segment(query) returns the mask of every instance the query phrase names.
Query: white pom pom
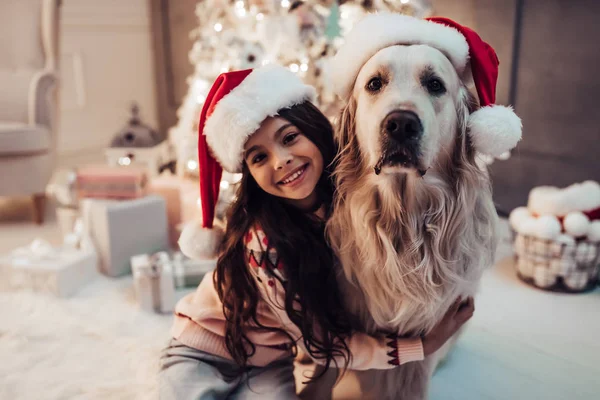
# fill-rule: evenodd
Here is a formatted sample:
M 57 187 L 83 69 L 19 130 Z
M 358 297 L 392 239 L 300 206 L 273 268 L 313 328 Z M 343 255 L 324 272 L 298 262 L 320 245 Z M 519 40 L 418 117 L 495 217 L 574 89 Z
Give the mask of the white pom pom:
M 588 285 L 589 281 L 589 277 L 586 272 L 582 272 L 576 271 L 578 272 L 573 272 L 566 276 L 563 281 L 567 287 L 573 290 L 582 290 Z
M 536 224 L 535 230 L 535 234 L 538 238 L 547 239 L 555 239 L 561 232 L 562 228 L 560 223 L 556 216 L 549 215 L 544 215 L 537 219 Z
M 192 221 L 194 222 L 187 223 L 183 230 L 178 242 L 181 252 L 191 259 L 211 259 L 216 257 L 218 250 L 223 238 L 223 230 L 219 227 L 215 226 L 211 229 L 203 228 L 198 221 Z
M 522 126 L 521 119 L 514 112 L 511 107 L 496 105 L 492 105 L 481 108 L 470 115 L 468 123 L 469 134 L 475 148 L 482 153 L 497 157 L 514 148 L 521 139 L 522 133 Z
M 535 285 L 542 288 L 548 288 L 552 286 L 556 283 L 557 276 L 551 272 L 549 268 L 548 268 L 543 264 L 536 264 L 534 268 L 533 277 Z
M 534 236 L 536 231 L 537 223 L 537 222 L 536 218 L 530 217 L 525 219 L 519 224 L 517 232 L 523 235 L 528 236 Z
M 594 181 L 585 181 L 581 183 L 572 185 L 567 189 L 571 188 L 573 192 L 572 199 L 574 206 L 573 211 L 588 211 L 600 207 L 600 185 Z
M 525 207 L 518 207 L 514 209 L 510 212 L 509 221 L 510 225 L 515 231 L 519 231 L 518 227 L 522 221 L 523 222 L 526 219 L 531 217 L 531 214 L 529 210 Z
M 539 215 L 549 214 L 550 215 L 561 216 L 565 215 L 568 211 L 565 212 L 563 193 L 559 188 L 551 186 L 539 186 L 532 189 L 529 194 L 527 207 L 532 212 Z
M 600 220 L 596 220 L 591 222 L 588 231 L 588 235 L 587 239 L 592 242 L 600 242 Z
M 534 262 L 529 259 L 525 257 L 519 257 L 518 261 L 517 262 L 517 268 L 521 275 L 526 278 L 530 278 L 533 277 L 534 271 L 534 266 L 535 266 Z
M 588 217 L 581 212 L 576 211 L 568 214 L 567 215 L 564 220 L 563 223 L 565 230 L 568 234 L 574 237 L 579 237 L 586 236 L 588 232 L 590 224 Z

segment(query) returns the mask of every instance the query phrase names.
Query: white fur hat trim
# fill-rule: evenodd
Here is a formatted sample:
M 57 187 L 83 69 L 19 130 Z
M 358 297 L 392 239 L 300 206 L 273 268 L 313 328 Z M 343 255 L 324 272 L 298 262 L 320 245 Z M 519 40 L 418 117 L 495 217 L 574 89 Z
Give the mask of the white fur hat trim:
M 298 76 L 283 66 L 272 64 L 254 70 L 234 89 L 220 100 L 207 120 L 204 129 L 204 133 L 215 158 L 227 172 L 240 172 L 243 159 L 243 148 L 248 138 L 258 129 L 265 118 L 277 115 L 278 110 L 296 105 L 306 101 L 314 101 L 316 97 L 316 90 L 311 86 L 304 84 Z
M 465 37 L 455 29 L 441 24 L 404 15 L 391 13 L 374 13 L 366 16 L 357 23 L 345 38 L 346 45 L 342 46 L 334 57 L 332 64 L 332 75 L 334 91 L 343 99 L 347 99 L 351 93 L 356 79 L 363 65 L 381 49 L 395 45 L 425 44 L 441 51 L 451 62 L 461 79 L 467 65 L 469 48 Z

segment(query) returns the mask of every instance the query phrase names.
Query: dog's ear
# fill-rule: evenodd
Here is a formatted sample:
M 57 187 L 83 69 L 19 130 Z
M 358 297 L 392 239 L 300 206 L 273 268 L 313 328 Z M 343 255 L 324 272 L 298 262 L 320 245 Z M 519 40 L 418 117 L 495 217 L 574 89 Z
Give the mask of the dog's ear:
M 469 136 L 468 127 L 468 122 L 470 114 L 478 108 L 477 101 L 474 95 L 469 91 L 467 87 L 463 85 L 459 90 L 458 99 L 456 103 L 457 123 L 457 150 L 460 150 L 462 154 L 470 155 L 474 155 L 475 151 L 472 141 Z
M 335 128 L 335 139 L 338 143 L 338 147 L 341 152 L 348 151 L 348 148 L 355 136 L 355 121 L 356 101 L 351 97 L 341 111 Z

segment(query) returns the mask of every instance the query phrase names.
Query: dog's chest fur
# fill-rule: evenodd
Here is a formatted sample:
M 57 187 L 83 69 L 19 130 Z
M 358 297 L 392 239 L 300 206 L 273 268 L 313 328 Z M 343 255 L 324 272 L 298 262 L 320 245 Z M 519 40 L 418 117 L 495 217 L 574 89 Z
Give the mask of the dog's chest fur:
M 361 191 L 349 196 L 341 212 L 346 214 L 341 234 L 345 242 L 344 251 L 339 254 L 344 273 L 340 277 L 340 286 L 348 310 L 355 318 L 356 327 L 372 334 L 381 331 L 412 335 L 425 333 L 433 328 L 456 298 L 474 295 L 483 270 L 491 263 L 495 241 L 491 236 L 489 212 L 492 197 L 485 191 L 478 192 L 478 187 L 466 188 L 472 204 L 462 204 L 449 185 L 434 177 L 430 184 L 415 186 L 406 181 L 393 185 L 369 187 L 368 181 Z

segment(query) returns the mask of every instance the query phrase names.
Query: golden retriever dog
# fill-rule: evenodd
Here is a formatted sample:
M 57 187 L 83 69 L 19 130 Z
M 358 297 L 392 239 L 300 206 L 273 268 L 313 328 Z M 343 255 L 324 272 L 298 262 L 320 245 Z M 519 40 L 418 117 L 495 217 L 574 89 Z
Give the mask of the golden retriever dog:
M 410 40 L 404 45 L 402 31 L 388 43 L 368 43 L 363 47 L 371 50 L 349 78 L 345 104 L 336 127 L 336 139 L 340 147 L 335 176 L 337 191 L 333 214 L 327 226 L 328 237 L 340 263 L 340 283 L 346 304 L 358 329 L 376 335 L 383 332 L 411 336 L 426 335 L 440 320 L 456 299 L 475 295 L 484 269 L 492 265 L 497 241 L 495 233 L 497 218 L 487 173 L 476 163 L 477 141 L 470 132 L 471 116 L 480 106 L 465 84 L 469 71 L 461 71 L 440 45 L 436 47 L 436 36 L 427 30 L 433 22 L 402 16 L 375 16 L 372 23 L 357 27 L 349 38 L 375 35 L 380 28 L 388 34 L 387 26 L 408 22 L 417 26 L 417 34 L 409 33 Z M 437 363 L 451 345 L 452 339 L 441 350 L 419 362 L 412 362 L 387 370 L 347 371 L 343 379 L 354 378 L 361 388 L 355 399 L 423 399 L 427 397 L 428 383 Z M 317 382 L 309 390 L 313 399 L 329 398 L 331 388 Z M 420 40 L 420 25 L 425 23 L 425 40 Z M 342 53 L 337 63 L 345 63 L 348 53 Z M 362 50 L 360 44 L 352 50 L 355 55 Z M 440 24 L 440 29 L 451 29 Z

